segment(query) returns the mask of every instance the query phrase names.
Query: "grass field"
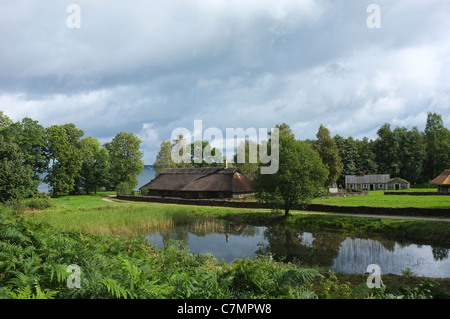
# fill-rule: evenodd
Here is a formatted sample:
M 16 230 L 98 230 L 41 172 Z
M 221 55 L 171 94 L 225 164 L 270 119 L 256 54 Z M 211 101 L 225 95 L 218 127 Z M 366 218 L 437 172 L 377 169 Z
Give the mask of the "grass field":
M 446 196 L 406 195 L 384 195 L 384 191 L 370 191 L 368 196 L 357 196 L 333 198 L 333 197 L 313 199 L 313 203 L 318 204 L 322 204 L 342 206 L 359 206 L 382 207 L 407 207 L 430 208 L 450 209 L 450 196 Z M 408 192 L 429 191 L 433 191 L 429 189 L 412 189 Z
M 169 229 L 178 224 L 192 223 L 196 221 L 217 220 L 233 223 L 266 226 L 277 224 L 298 230 L 324 231 L 329 230 L 347 232 L 354 234 L 364 235 L 370 233 L 382 234 L 386 236 L 413 239 L 429 243 L 437 243 L 450 245 L 450 223 L 427 221 L 416 221 L 404 219 L 370 218 L 362 218 L 331 215 L 291 214 L 288 218 L 284 218 L 282 214 L 273 213 L 269 210 L 220 207 L 133 202 L 112 203 L 101 200 L 105 194 L 86 196 L 70 196 L 52 199 L 52 207 L 44 210 L 27 210 L 25 214 L 39 222 L 48 224 L 58 231 L 67 231 L 84 232 L 102 235 L 119 235 L 129 237 L 135 237 L 154 230 Z M 370 197 L 376 197 L 373 193 Z

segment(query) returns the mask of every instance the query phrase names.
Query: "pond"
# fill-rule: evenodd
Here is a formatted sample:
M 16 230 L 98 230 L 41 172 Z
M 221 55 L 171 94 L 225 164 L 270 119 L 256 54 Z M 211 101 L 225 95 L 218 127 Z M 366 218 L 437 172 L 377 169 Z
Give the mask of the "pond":
M 352 274 L 357 273 L 364 274 L 369 264 L 376 264 L 380 266 L 381 274 L 391 273 L 400 275 L 407 271 L 419 276 L 441 278 L 450 277 L 450 261 L 448 248 L 436 247 L 411 243 L 400 243 L 395 241 L 378 238 L 355 238 L 338 232 L 315 233 L 292 231 L 279 227 L 260 227 L 240 224 L 236 225 L 225 224 L 215 221 L 206 221 L 193 224 L 177 226 L 169 231 L 147 234 L 146 239 L 157 247 L 161 248 L 170 241 L 174 240 L 183 242 L 192 253 L 200 254 L 210 253 L 220 260 L 229 263 L 238 258 L 252 258 L 260 254 L 272 254 L 276 259 L 280 258 L 286 261 L 296 261 L 305 266 L 312 266 L 329 267 L 332 271 Z

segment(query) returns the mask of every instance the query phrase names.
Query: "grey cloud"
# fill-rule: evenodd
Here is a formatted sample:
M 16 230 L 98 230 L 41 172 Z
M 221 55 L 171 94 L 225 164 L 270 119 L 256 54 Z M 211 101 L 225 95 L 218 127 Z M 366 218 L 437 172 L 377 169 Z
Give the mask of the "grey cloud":
M 295 0 L 213 1 L 201 0 L 179 1 L 77 1 L 81 8 L 81 29 L 68 29 L 65 24 L 68 14 L 65 9 L 73 0 L 44 3 L 33 1 L 1 1 L 0 9 L 0 108 L 17 120 L 28 115 L 45 124 L 73 122 L 88 134 L 106 141 L 120 131 L 133 131 L 145 140 L 146 163 L 153 162 L 161 140 L 170 138 L 171 131 L 177 127 L 191 128 L 195 119 L 203 119 L 205 127 L 217 127 L 224 131 L 228 127 L 271 127 L 283 122 L 289 123 L 298 138 L 313 138 L 321 123 L 330 128 L 332 134 L 373 137 L 378 127 L 386 121 L 405 126 L 420 125 L 427 110 L 442 112 L 445 121 L 450 122 L 449 85 L 450 47 L 444 31 L 450 29 L 450 22 L 444 13 L 450 11 L 450 3 L 443 1 L 414 0 L 408 1 L 377 1 L 381 9 L 381 29 L 370 29 L 366 27 L 367 7 L 373 1 L 301 1 Z

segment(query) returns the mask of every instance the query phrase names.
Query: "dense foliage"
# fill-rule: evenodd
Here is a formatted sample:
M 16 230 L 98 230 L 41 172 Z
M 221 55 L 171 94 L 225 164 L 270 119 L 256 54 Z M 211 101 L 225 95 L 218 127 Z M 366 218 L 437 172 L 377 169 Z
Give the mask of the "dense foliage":
M 33 220 L 5 206 L 0 206 L 0 298 L 13 299 L 60 299 L 85 298 L 92 299 L 115 298 L 160 299 L 168 298 L 175 299 L 196 298 L 200 299 L 289 298 L 421 298 L 444 297 L 441 291 L 434 289 L 433 282 L 423 281 L 412 287 L 403 285 L 397 289 L 384 286 L 380 289 L 368 289 L 365 285 L 365 277 L 360 278 L 361 282 L 353 286 L 348 282 L 339 280 L 334 273 L 313 268 L 305 268 L 296 264 L 277 262 L 270 256 L 262 256 L 252 259 L 239 259 L 230 264 L 221 263 L 211 255 L 198 255 L 189 253 L 186 249 L 174 243 L 162 249 L 157 249 L 143 239 L 125 239 L 118 237 L 94 235 L 85 233 L 61 232 Z M 73 266 L 79 267 L 79 287 L 74 276 Z
M 45 128 L 36 121 L 26 117 L 20 122 L 14 122 L 0 111 L 0 203 L 15 200 L 19 200 L 36 194 L 39 185 L 44 179 L 50 187 L 50 191 L 53 196 L 97 192 L 100 188 L 113 189 L 122 182 L 126 182 L 134 188 L 137 184 L 137 177 L 142 171 L 143 165 L 140 147 L 141 141 L 133 133 L 119 132 L 112 141 L 102 147 L 98 140 L 89 136 L 84 138 L 84 132 L 72 123 L 60 125 L 55 125 Z
M 329 172 L 319 155 L 311 146 L 304 142 L 296 140 L 290 129 L 287 125 L 283 124 L 279 130 L 279 166 L 278 171 L 274 174 L 263 174 L 258 171 L 252 182 L 252 187 L 256 193 L 256 197 L 267 203 L 274 209 L 282 209 L 286 216 L 292 207 L 300 207 L 309 203 L 312 199 L 323 193 Z
M 450 132 L 444 125 L 442 116 L 436 113 L 429 112 L 424 131 L 420 132 L 416 126 L 410 129 L 403 127 L 396 127 L 392 129 L 390 124 L 386 123 L 379 128 L 377 132 L 378 137 L 373 141 L 366 138 L 359 140 L 349 137 L 345 138 L 339 135 L 333 136 L 339 150 L 339 155 L 343 164 L 343 170 L 338 182 L 342 186 L 344 182 L 344 175 L 365 173 L 370 174 L 389 174 L 393 177 L 399 177 L 407 180 L 413 185 L 425 185 L 444 170 L 450 168 Z

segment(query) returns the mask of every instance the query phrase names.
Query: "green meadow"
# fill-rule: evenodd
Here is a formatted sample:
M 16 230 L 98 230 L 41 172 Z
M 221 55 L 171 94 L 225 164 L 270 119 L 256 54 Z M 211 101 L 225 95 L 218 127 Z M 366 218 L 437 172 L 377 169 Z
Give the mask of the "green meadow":
M 318 204 L 322 204 L 342 206 L 358 206 L 381 207 L 408 207 L 429 208 L 450 209 L 450 196 L 446 196 L 408 195 L 384 195 L 384 191 L 370 191 L 368 195 L 366 196 L 332 197 L 314 199 L 313 203 Z M 407 191 L 411 193 L 416 192 L 436 192 L 436 189 L 411 189 Z

